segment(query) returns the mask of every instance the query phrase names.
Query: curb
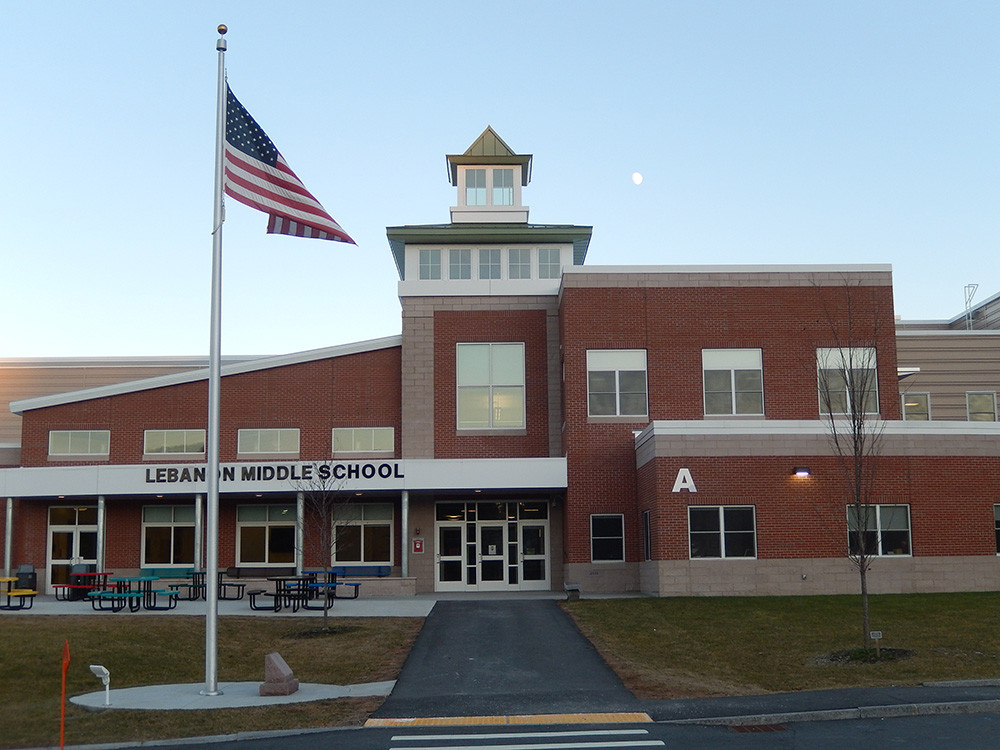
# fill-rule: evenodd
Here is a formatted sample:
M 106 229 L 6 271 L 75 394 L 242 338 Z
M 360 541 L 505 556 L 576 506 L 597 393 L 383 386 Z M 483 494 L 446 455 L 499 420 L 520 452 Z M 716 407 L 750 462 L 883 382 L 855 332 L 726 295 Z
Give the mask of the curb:
M 657 723 L 687 725 L 747 726 L 779 724 L 808 721 L 823 721 L 902 717 L 907 716 L 990 713 L 1000 713 L 1000 699 L 920 704 L 900 704 L 851 708 L 720 717 L 708 717 L 688 719 L 665 720 Z

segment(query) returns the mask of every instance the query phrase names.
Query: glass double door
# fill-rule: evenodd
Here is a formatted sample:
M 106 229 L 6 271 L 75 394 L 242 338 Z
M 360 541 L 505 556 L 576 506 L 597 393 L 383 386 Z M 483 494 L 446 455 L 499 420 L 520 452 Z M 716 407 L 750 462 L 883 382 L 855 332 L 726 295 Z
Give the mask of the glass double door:
M 436 530 L 436 591 L 481 591 L 546 590 L 550 587 L 549 576 L 547 507 L 542 504 L 510 503 L 439 504 Z
M 97 561 L 97 507 L 53 507 L 49 508 L 48 545 L 47 555 L 48 559 L 48 585 L 70 582 L 71 565 L 81 564 L 90 566 L 89 570 L 95 570 Z M 47 593 L 52 593 L 51 587 Z

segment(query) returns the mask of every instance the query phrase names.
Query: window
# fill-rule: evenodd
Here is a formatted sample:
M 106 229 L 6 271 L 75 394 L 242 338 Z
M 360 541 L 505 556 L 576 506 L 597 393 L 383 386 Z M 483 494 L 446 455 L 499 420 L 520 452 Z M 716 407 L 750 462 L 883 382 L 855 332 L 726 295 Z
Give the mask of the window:
M 420 249 L 419 254 L 419 278 L 423 280 L 433 280 L 441 278 L 441 249 Z
M 996 406 L 996 394 L 993 392 L 970 392 L 966 394 L 967 402 L 968 419 L 971 421 L 997 421 Z
M 457 345 L 457 425 L 459 429 L 523 428 L 525 424 L 525 398 L 524 345 L 520 343 L 472 343 Z
M 762 353 L 760 349 L 706 349 L 702 351 L 705 415 L 763 415 Z
M 855 413 L 878 414 L 876 349 L 869 347 L 817 348 L 820 413 L 844 415 Z
M 501 262 L 500 258 L 501 254 L 499 249 L 479 249 L 479 279 L 501 279 Z
M 144 506 L 142 512 L 143 536 L 142 565 L 190 565 L 194 564 L 195 538 L 195 511 L 193 506 Z
M 642 513 L 643 535 L 644 561 L 652 561 L 652 555 L 651 522 L 651 511 L 647 510 Z
M 144 430 L 144 454 L 201 454 L 205 453 L 206 431 L 201 429 L 192 430 Z
M 291 453 L 299 453 L 299 428 L 287 428 L 285 429 L 238 429 L 238 453 L 245 454 L 264 453 L 262 454 Z
M 590 416 L 646 416 L 647 407 L 646 350 L 588 350 L 587 355 L 588 383 L 588 412 Z
M 902 396 L 902 407 L 903 419 L 907 421 L 927 421 L 930 419 L 929 412 L 929 393 L 904 393 Z
M 110 449 L 110 430 L 55 430 L 49 432 L 49 456 L 66 455 L 89 455 L 108 456 Z
M 333 428 L 332 435 L 333 453 L 364 452 L 394 452 L 394 427 L 364 427 L 362 428 Z
M 993 509 L 994 511 L 994 517 L 995 533 L 997 554 L 1000 555 L 1000 505 L 994 505 Z
M 527 279 L 531 277 L 531 270 L 530 249 L 509 249 L 509 270 L 508 277 L 511 279 Z
M 591 561 L 624 561 L 624 523 L 622 514 L 608 514 L 606 515 L 591 515 Z
M 294 505 L 245 505 L 237 507 L 237 556 L 239 564 L 288 565 L 295 562 L 296 513 Z
M 911 555 L 910 541 L 909 508 L 905 505 L 869 505 L 859 508 L 852 506 L 848 507 L 849 554 L 856 556 L 862 553 L 871 556 Z M 862 551 L 861 544 L 865 545 Z
M 471 279 L 471 249 L 454 249 L 449 251 L 449 279 Z
M 560 251 L 555 248 L 542 248 L 538 250 L 539 256 L 539 278 L 546 279 L 553 279 L 561 277 Z
M 486 206 L 486 169 L 465 169 L 466 191 L 466 206 Z
M 716 506 L 712 507 L 689 507 L 689 537 L 691 558 L 752 558 L 756 557 L 755 534 L 755 514 L 753 506 Z
M 337 507 L 334 511 L 335 539 L 334 561 L 340 563 L 392 563 L 392 540 L 393 506 L 389 504 L 352 504 Z
M 514 202 L 513 195 L 513 176 L 514 170 L 507 168 L 494 168 L 492 171 L 492 182 L 493 186 L 492 199 L 493 206 L 512 206 Z

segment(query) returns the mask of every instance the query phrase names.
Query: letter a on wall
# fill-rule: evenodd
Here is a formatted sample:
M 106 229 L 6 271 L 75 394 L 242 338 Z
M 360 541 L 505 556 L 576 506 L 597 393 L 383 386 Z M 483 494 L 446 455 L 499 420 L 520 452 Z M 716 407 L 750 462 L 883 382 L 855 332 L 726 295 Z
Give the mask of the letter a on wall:
M 681 468 L 678 472 L 672 491 L 673 493 L 677 493 L 686 490 L 693 493 L 697 492 L 697 490 L 693 478 L 689 469 L 685 468 Z

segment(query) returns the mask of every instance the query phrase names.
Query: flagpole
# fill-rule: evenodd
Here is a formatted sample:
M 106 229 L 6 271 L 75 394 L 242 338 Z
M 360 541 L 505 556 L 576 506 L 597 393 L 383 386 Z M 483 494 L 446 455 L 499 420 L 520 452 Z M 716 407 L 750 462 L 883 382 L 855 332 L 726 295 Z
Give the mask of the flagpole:
M 218 574 L 219 454 L 221 376 L 222 230 L 224 218 L 223 191 L 223 168 L 225 127 L 226 123 L 225 42 L 226 25 L 219 25 L 218 30 L 220 35 L 217 41 L 218 61 L 217 125 L 216 136 L 212 267 L 210 345 L 208 391 L 207 468 L 206 474 L 207 504 L 205 585 L 206 589 L 205 658 L 205 686 L 201 693 L 205 695 L 220 695 L 217 676 Z

